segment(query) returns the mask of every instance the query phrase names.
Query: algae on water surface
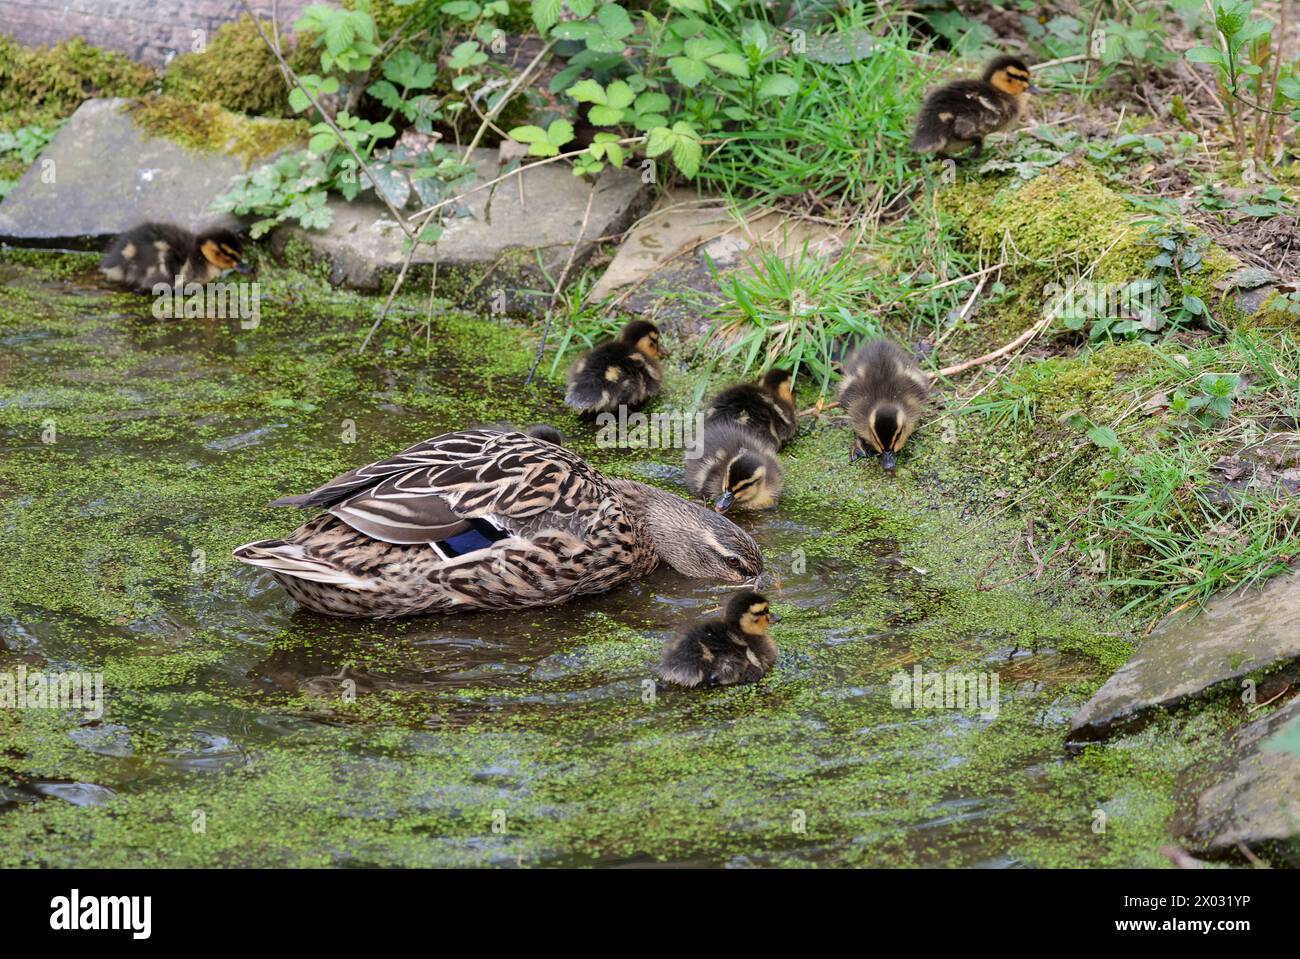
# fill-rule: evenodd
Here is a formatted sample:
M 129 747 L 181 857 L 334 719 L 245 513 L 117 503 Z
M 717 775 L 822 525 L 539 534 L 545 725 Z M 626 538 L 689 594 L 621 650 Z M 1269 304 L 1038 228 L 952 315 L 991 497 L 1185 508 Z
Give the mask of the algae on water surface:
M 784 506 L 764 517 L 746 519 L 778 578 L 780 665 L 758 686 L 699 692 L 655 688 L 650 670 L 671 631 L 714 608 L 721 591 L 665 571 L 613 593 L 542 611 L 379 623 L 336 621 L 297 611 L 268 577 L 229 558 L 235 544 L 288 531 L 301 517 L 263 504 L 442 430 L 482 422 L 554 422 L 599 468 L 680 489 L 679 452 L 602 450 L 560 403 L 556 379 L 521 391 L 533 348 L 530 331 L 466 316 L 436 316 L 432 330 L 358 355 L 355 347 L 378 305 L 292 273 L 264 270 L 261 325 L 246 331 L 235 321 L 156 322 L 145 301 L 99 288 L 87 258 L 17 257 L 0 262 L 9 293 L 0 313 L 0 547 L 9 559 L 0 570 L 0 666 L 102 671 L 107 700 L 102 718 L 49 710 L 0 710 L 0 865 L 604 864 L 651 859 L 700 864 L 1159 864 L 1176 763 L 1202 751 L 1224 716 L 1170 719 L 1122 749 L 1092 748 L 1081 761 L 1066 760 L 1060 742 L 1070 712 L 1130 650 L 1123 625 L 1061 580 L 979 589 L 1008 534 L 998 520 L 983 529 L 964 513 L 963 472 L 935 435 L 920 435 L 893 482 L 848 464 L 844 430 L 823 424 L 789 446 Z M 998 674 L 999 711 L 895 708 L 889 680 L 914 668 Z M 684 402 L 694 385 L 676 370 L 665 403 Z M 1105 833 L 1091 829 L 1096 807 L 1110 811 Z M 419 323 L 424 301 L 398 302 Z

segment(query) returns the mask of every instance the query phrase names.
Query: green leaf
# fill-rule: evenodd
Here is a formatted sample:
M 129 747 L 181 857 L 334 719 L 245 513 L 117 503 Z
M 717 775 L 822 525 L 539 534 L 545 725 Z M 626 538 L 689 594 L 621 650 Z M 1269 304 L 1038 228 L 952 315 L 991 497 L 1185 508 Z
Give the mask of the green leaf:
M 745 78 L 749 75 L 747 59 L 737 54 L 731 53 L 721 53 L 707 58 L 706 62 L 715 68 L 724 73 Z
M 607 104 L 616 109 L 623 109 L 631 105 L 634 99 L 634 94 L 630 86 L 622 80 L 617 80 L 609 85 L 606 89 Z
M 578 102 L 583 102 L 599 104 L 604 104 L 608 102 L 604 88 L 596 81 L 592 79 L 584 79 L 564 92 Z
M 557 119 L 550 124 L 547 129 L 547 140 L 554 146 L 558 148 L 573 140 L 574 136 L 574 127 L 569 121 L 562 119 Z
M 678 82 L 689 88 L 695 88 L 709 76 L 709 70 L 705 65 L 695 60 L 685 57 L 673 57 L 668 62 L 669 69 Z
M 766 77 L 760 84 L 757 91 L 758 98 L 765 99 L 780 97 L 786 97 L 794 95 L 798 92 L 798 83 L 792 77 L 782 74 L 776 74 Z
M 621 122 L 623 117 L 623 110 L 603 105 L 596 105 L 589 110 L 588 119 L 595 126 L 612 126 Z
M 1109 427 L 1093 426 L 1087 432 L 1087 436 L 1096 446 L 1112 451 L 1120 449 L 1120 441 L 1115 431 Z
M 545 35 L 549 29 L 557 23 L 562 9 L 564 0 L 532 0 L 532 15 L 533 21 L 540 34 Z
M 1214 64 L 1226 68 L 1222 52 L 1217 48 L 1202 46 L 1189 49 L 1185 55 L 1187 60 L 1191 62 Z

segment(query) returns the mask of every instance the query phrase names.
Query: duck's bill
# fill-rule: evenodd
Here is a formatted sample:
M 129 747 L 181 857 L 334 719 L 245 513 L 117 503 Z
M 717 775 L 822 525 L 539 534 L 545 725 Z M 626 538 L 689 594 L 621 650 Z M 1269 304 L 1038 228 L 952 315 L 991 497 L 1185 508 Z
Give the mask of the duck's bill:
M 728 490 L 722 493 L 717 499 L 714 504 L 716 512 L 725 512 L 735 503 L 735 496 L 732 491 Z
M 882 462 L 883 468 L 887 471 L 893 471 L 896 466 L 896 453 L 887 451 L 882 454 Z
M 1044 93 L 1044 89 L 1032 83 L 1028 88 L 1028 92 L 1035 95 L 1040 95 Z
M 234 266 L 234 270 L 240 274 L 249 275 L 253 274 L 253 269 L 248 263 L 240 262 Z

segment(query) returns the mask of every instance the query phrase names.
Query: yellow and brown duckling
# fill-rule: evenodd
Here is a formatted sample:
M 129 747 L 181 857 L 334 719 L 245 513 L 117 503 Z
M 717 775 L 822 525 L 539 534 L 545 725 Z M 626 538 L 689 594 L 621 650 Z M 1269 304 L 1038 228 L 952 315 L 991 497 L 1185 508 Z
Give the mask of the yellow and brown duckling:
M 850 418 L 855 435 L 851 453 L 851 462 L 872 454 L 879 455 L 886 470 L 894 470 L 897 455 L 916 427 L 929 396 L 930 379 L 910 354 L 891 342 L 879 338 L 860 345 L 843 363 L 843 377 L 838 388 L 838 399 Z
M 778 658 L 778 648 L 768 634 L 771 624 L 779 621 L 764 595 L 746 589 L 730 600 L 722 617 L 698 623 L 683 635 L 674 638 L 665 647 L 657 672 L 663 680 L 689 688 L 720 686 L 756 682 L 768 673 Z
M 565 439 L 561 431 L 548 424 L 535 424 L 522 432 L 533 438 L 547 442 L 559 447 L 564 447 Z
M 765 436 L 729 422 L 714 422 L 705 426 L 698 449 L 688 452 L 686 459 L 686 483 L 691 492 L 712 503 L 718 512 L 724 512 L 733 507 L 749 510 L 769 509 L 777 504 L 784 482 L 784 475 L 774 447 Z
M 973 146 L 972 156 L 978 156 L 982 150 L 984 136 L 1010 128 L 1022 117 L 1025 107 L 1024 94 L 1042 92 L 1032 84 L 1030 72 L 1024 62 L 1014 56 L 1000 56 L 989 62 L 980 80 L 959 80 L 944 85 L 929 93 L 921 107 L 911 145 L 916 151 L 936 154 L 942 158 Z
M 778 450 L 798 433 L 798 424 L 790 371 L 775 369 L 770 371 L 757 383 L 734 385 L 724 390 L 712 399 L 705 412 L 705 423 L 728 422 L 770 437 L 773 447 Z
M 565 403 L 585 413 L 612 411 L 621 406 L 634 408 L 659 392 L 662 378 L 660 362 L 667 354 L 662 350 L 660 332 L 653 322 L 633 321 L 624 326 L 618 338 L 595 348 L 577 360 L 571 370 Z
M 234 232 L 223 228 L 209 229 L 197 234 L 170 224 L 151 222 L 134 227 L 114 239 L 101 261 L 100 269 L 108 279 L 141 293 L 152 293 L 155 285 L 164 284 L 171 289 L 180 277 L 180 285 L 192 283 L 207 284 L 229 269 L 250 274 L 250 268 L 244 263 L 242 242 Z

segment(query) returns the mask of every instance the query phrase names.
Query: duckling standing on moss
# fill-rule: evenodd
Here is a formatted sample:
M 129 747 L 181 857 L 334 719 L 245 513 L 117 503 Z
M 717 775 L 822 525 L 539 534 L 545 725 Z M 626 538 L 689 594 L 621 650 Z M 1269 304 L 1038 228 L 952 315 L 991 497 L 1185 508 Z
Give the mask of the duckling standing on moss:
M 1009 128 L 1021 118 L 1025 110 L 1024 93 L 1041 93 L 1032 83 L 1028 67 L 1017 57 L 1001 56 L 989 62 L 980 80 L 962 80 L 951 82 L 930 92 L 921 107 L 911 145 L 917 152 L 934 152 L 941 158 L 973 146 L 972 157 L 978 157 L 983 149 L 983 137 Z
M 633 321 L 624 326 L 618 339 L 598 346 L 577 360 L 571 370 L 565 403 L 583 412 L 592 413 L 616 410 L 619 406 L 636 407 L 659 392 L 662 376 L 660 360 L 667 355 L 661 348 L 659 330 L 653 323 L 646 321 Z
M 744 509 L 759 510 L 775 507 L 784 483 L 783 472 L 774 447 L 764 435 L 723 420 L 706 425 L 700 441 L 699 455 L 686 457 L 686 482 L 689 489 L 699 497 L 712 501 L 717 512 L 725 512 L 733 506 Z
M 663 652 L 657 674 L 666 681 L 690 688 L 701 686 L 718 686 L 756 682 L 768 673 L 778 658 L 778 648 L 767 633 L 771 624 L 779 621 L 765 596 L 751 590 L 745 590 L 732 598 L 728 603 L 723 617 L 704 621 L 669 642 Z
M 892 471 L 896 465 L 896 456 L 914 430 L 928 398 L 930 380 L 911 355 L 887 340 L 880 339 L 864 343 L 846 358 L 843 364 L 843 378 L 838 388 L 839 401 L 848 414 L 855 433 L 851 454 L 851 462 L 872 454 L 880 455 L 885 470 Z
M 154 285 L 163 284 L 170 288 L 179 281 L 182 286 L 189 283 L 208 284 L 227 270 L 233 269 L 246 274 L 252 271 L 243 261 L 243 245 L 236 234 L 226 228 L 209 229 L 197 235 L 170 224 L 151 222 L 136 226 L 115 238 L 100 263 L 101 272 L 109 279 L 140 293 L 152 293 Z
M 787 370 L 772 369 L 758 383 L 733 385 L 714 397 L 705 411 L 705 423 L 730 422 L 764 436 L 769 436 L 774 447 L 778 450 L 798 433 L 798 424 L 791 384 L 792 374 Z

